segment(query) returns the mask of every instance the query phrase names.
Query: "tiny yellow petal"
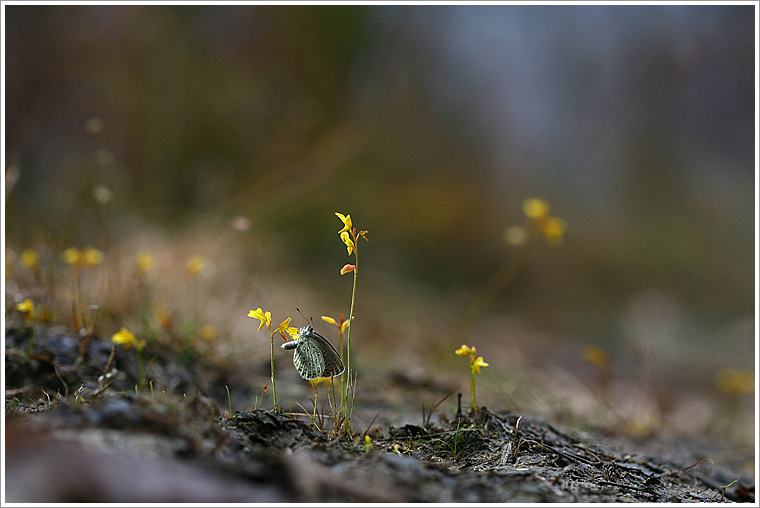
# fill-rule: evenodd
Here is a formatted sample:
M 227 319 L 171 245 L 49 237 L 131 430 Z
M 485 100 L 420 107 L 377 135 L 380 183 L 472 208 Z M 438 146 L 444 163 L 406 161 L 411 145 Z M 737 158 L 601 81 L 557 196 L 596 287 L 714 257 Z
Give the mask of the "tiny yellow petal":
M 331 317 L 327 316 L 321 316 L 321 319 L 324 321 L 337 326 L 337 323 L 335 319 Z
M 275 330 L 275 331 L 279 331 L 286 330 L 289 326 L 291 319 L 291 318 L 289 317 L 283 321 Z
M 338 231 L 339 234 L 349 231 L 352 229 L 352 222 L 350 214 L 348 215 L 344 215 L 338 212 L 335 212 L 335 215 L 343 222 L 344 226 L 341 230 Z
M 548 215 L 550 210 L 549 204 L 545 200 L 536 198 L 529 198 L 524 201 L 522 205 L 523 213 L 529 218 L 535 220 L 542 219 Z
M 289 327 L 281 331 L 281 336 L 283 331 L 289 335 L 291 339 L 296 339 L 300 334 L 300 332 L 298 328 L 293 327 Z M 283 338 L 287 339 L 283 334 Z
M 350 238 L 348 232 L 343 231 L 345 232 L 340 233 L 340 237 L 343 242 L 347 247 L 348 255 L 352 254 L 355 246 L 353 242 Z
M 482 356 L 480 357 L 479 357 L 471 363 L 471 368 L 475 370 L 479 375 L 480 373 L 480 367 L 486 367 L 490 365 L 484 361 Z
M 455 351 L 455 354 L 459 356 L 469 356 L 470 354 L 474 354 L 475 350 L 475 348 L 469 348 L 467 345 L 463 344 L 460 348 Z
M 251 310 L 247 316 L 255 319 L 259 319 L 261 322 L 259 326 L 258 330 L 261 330 L 264 325 L 270 326 L 269 325 L 271 322 L 271 315 L 268 310 L 265 314 L 260 307 L 255 310 Z
M 341 331 L 345 331 L 349 326 L 349 322 L 350 323 L 347 319 L 346 321 L 342 323 L 341 327 Z

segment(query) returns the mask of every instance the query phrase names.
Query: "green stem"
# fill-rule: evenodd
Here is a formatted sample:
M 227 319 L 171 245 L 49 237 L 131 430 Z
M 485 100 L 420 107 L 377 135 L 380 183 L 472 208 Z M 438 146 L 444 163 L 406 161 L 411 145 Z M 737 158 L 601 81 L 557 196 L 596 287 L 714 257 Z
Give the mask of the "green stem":
M 344 418 L 346 430 L 350 432 L 350 426 L 348 406 L 348 395 L 350 390 L 351 378 L 350 360 L 351 358 L 350 351 L 351 335 L 355 297 L 358 268 L 358 251 L 356 248 L 356 241 L 355 244 L 354 250 L 355 260 L 355 267 L 353 271 L 353 283 L 351 303 L 349 317 L 349 321 L 347 338 L 346 367 L 345 371 L 346 377 L 344 388 L 343 398 L 344 402 L 343 406 L 344 410 Z
M 345 403 L 345 377 L 346 379 L 345 372 L 341 374 L 340 378 L 341 388 L 341 405 L 338 414 L 342 411 Z M 342 321 L 339 325 L 340 349 L 341 361 L 345 366 L 345 359 L 343 342 L 344 331 L 342 327 Z M 333 395 L 334 402 L 337 404 L 335 400 L 335 396 Z M 333 386 L 333 392 L 334 390 L 334 384 Z
M 274 372 L 274 342 L 273 338 L 274 336 L 269 329 L 270 335 L 270 355 L 271 373 L 271 377 L 273 396 L 274 408 L 275 412 L 280 412 L 277 404 L 276 391 Z
M 476 370 L 471 367 L 471 385 L 470 389 L 471 401 L 472 411 L 476 411 L 477 409 L 476 399 L 475 380 L 475 371 Z

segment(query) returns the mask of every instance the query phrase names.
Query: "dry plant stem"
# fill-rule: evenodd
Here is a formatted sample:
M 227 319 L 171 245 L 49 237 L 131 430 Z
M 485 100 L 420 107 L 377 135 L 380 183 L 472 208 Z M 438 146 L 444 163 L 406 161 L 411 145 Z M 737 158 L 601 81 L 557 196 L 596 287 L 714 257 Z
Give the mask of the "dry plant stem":
M 353 282 L 351 303 L 349 317 L 348 331 L 346 345 L 346 355 L 347 359 L 346 368 L 346 382 L 343 388 L 343 398 L 344 422 L 346 431 L 350 431 L 350 420 L 348 408 L 348 393 L 350 389 L 351 379 L 351 367 L 350 363 L 351 357 L 350 351 L 351 335 L 355 298 L 358 267 L 358 250 L 354 248 L 355 262 L 355 267 L 353 271 Z

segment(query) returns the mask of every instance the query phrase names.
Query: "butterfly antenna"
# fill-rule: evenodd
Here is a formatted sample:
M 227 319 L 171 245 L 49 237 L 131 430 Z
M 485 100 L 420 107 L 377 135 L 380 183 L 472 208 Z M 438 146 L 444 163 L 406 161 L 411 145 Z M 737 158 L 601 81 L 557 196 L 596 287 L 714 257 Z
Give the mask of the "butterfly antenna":
M 303 313 L 302 313 L 298 307 L 297 306 L 297 310 L 305 320 L 309 323 L 309 319 L 307 319 Z M 311 321 L 312 327 L 313 325 L 313 317 Z

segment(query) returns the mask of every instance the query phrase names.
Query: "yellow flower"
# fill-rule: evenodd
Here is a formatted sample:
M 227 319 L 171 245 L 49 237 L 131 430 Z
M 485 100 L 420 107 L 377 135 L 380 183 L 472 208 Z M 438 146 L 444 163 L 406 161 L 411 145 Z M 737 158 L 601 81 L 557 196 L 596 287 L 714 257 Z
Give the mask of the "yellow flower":
M 583 347 L 582 355 L 585 360 L 599 368 L 605 367 L 609 362 L 610 359 L 608 354 L 601 349 L 595 346 L 587 345 Z
M 344 226 L 341 230 L 338 231 L 338 234 L 342 234 L 342 233 L 351 231 L 352 227 L 352 222 L 350 214 L 347 216 L 337 212 L 334 214 L 343 222 Z
M 530 198 L 523 201 L 522 207 L 523 213 L 529 218 L 535 220 L 539 220 L 548 216 L 550 209 L 548 202 L 542 199 L 534 198 Z
M 112 337 L 112 342 L 116 344 L 124 345 L 125 348 L 129 348 L 130 346 L 134 346 L 137 350 L 142 350 L 145 345 L 145 341 L 140 341 L 130 332 L 124 327 L 122 327 L 119 332 L 115 333 Z
M 201 271 L 205 267 L 206 261 L 204 257 L 197 255 L 190 258 L 186 266 L 187 273 L 192 277 L 196 277 Z
M 39 257 L 35 250 L 31 249 L 25 249 L 21 255 L 21 264 L 27 268 L 31 269 L 37 266 L 39 261 Z
M 343 242 L 347 247 L 348 255 L 352 255 L 354 248 L 354 244 L 352 240 L 350 238 L 348 232 L 343 231 L 345 232 L 340 233 L 340 237 Z
M 80 260 L 80 250 L 76 247 L 71 247 L 63 251 L 62 255 L 63 259 L 66 264 L 74 265 L 79 264 Z
M 313 381 L 316 384 L 322 383 L 326 385 L 330 385 L 334 382 L 334 378 L 326 377 L 320 377 Z
M 481 356 L 476 359 L 477 360 L 471 361 L 471 368 L 479 374 L 481 373 L 480 368 L 481 367 L 486 367 L 490 365 L 484 361 L 482 356 Z
M 751 394 L 754 390 L 754 372 L 750 370 L 738 370 L 730 368 L 723 368 L 716 373 L 715 382 L 719 389 L 724 393 Z
M 87 266 L 92 266 L 100 264 L 104 258 L 103 252 L 93 247 L 87 247 L 81 250 L 76 247 L 70 247 L 63 252 L 62 255 L 65 263 L 72 265 Z
M 339 328 L 340 332 L 344 332 L 348 328 L 349 322 L 348 320 L 344 320 L 343 314 L 341 314 L 341 318 L 340 325 L 334 318 L 327 316 L 321 316 L 322 320 L 331 324 Z
M 283 338 L 287 341 L 288 340 L 284 333 L 285 332 L 292 336 L 292 333 L 288 332 L 288 330 L 295 330 L 297 334 L 297 329 L 288 326 L 291 320 L 290 316 L 286 319 L 281 323 L 280 323 L 273 333 L 279 332 Z
M 153 264 L 153 257 L 149 254 L 145 252 L 138 253 L 136 258 L 135 263 L 137 269 L 140 274 L 144 274 L 148 272 L 152 268 Z
M 202 325 L 199 330 L 199 335 L 203 340 L 210 341 L 214 339 L 218 336 L 218 333 L 214 326 L 208 325 Z
M 95 248 L 91 247 L 86 247 L 81 253 L 79 261 L 83 266 L 94 266 L 103 262 L 104 256 L 103 252 Z
M 16 305 L 16 309 L 20 311 L 24 315 L 24 319 L 32 320 L 35 314 L 35 307 L 33 302 L 29 299 L 25 299 L 25 300 Z
M 551 245 L 555 246 L 561 244 L 567 227 L 566 221 L 560 218 L 554 217 L 550 217 L 543 225 L 543 233 L 547 242 Z
M 460 348 L 455 351 L 455 354 L 462 357 L 467 356 L 474 355 L 476 351 L 476 348 L 474 347 L 471 348 L 464 344 L 460 347 Z
M 261 322 L 259 326 L 258 330 L 261 330 L 266 324 L 268 330 L 271 326 L 271 313 L 268 311 L 264 312 L 260 307 L 255 310 L 251 310 L 247 316 L 255 319 L 259 319 Z

